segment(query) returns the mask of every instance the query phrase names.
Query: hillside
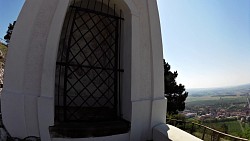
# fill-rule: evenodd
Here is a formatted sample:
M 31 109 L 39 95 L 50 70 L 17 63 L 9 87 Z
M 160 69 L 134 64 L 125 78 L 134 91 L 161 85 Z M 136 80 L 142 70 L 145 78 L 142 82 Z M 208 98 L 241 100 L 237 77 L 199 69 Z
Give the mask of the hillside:
M 6 46 L 0 42 L 0 84 L 3 84 L 3 79 L 4 69 L 5 57 L 7 53 L 7 46 Z M 0 91 L 1 93 L 1 88 Z
M 250 139 L 250 84 L 241 85 L 232 87 L 217 88 L 207 89 L 192 89 L 187 90 L 190 94 L 184 103 L 186 103 L 185 108 L 184 114 L 194 114 L 193 119 L 197 120 L 203 124 L 214 129 L 236 136 Z M 201 133 L 204 131 L 200 131 Z
M 0 62 L 4 62 L 4 59 L 7 53 L 7 46 L 3 44 L 0 42 L 0 51 L 4 54 L 0 54 Z
M 7 46 L 0 42 L 0 50 L 4 52 L 5 54 L 7 51 Z

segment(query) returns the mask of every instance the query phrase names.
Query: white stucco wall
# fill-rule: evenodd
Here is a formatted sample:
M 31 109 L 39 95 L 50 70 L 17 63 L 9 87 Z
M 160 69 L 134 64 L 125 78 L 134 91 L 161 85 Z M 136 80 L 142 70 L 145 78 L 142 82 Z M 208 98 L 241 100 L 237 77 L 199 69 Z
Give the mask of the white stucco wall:
M 3 121 L 6 127 L 12 136 L 20 137 L 33 136 L 41 136 L 42 140 L 46 141 L 50 139 L 48 127 L 54 125 L 54 98 L 55 76 L 55 67 L 59 41 L 64 19 L 70 0 L 26 0 L 23 8 L 17 20 L 8 53 L 5 72 L 4 86 L 2 98 L 2 107 Z M 122 66 L 124 69 L 122 84 L 122 105 L 123 117 L 131 122 L 131 129 L 128 135 L 131 141 L 147 140 L 152 139 L 152 130 L 154 126 L 165 122 L 166 108 L 166 101 L 163 94 L 163 58 L 160 27 L 156 0 L 122 0 L 116 1 L 117 7 L 123 10 L 125 20 L 124 22 L 122 40 Z

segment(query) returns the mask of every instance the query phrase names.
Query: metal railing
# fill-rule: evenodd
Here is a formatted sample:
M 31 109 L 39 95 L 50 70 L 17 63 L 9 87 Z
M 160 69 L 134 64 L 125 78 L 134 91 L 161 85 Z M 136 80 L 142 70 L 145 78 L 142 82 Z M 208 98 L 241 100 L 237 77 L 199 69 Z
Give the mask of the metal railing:
M 221 141 L 219 140 L 228 141 L 248 141 L 248 139 L 238 137 L 221 132 L 206 126 L 198 123 L 191 122 L 174 119 L 167 119 L 167 124 L 169 124 L 179 128 L 203 140 L 208 141 Z

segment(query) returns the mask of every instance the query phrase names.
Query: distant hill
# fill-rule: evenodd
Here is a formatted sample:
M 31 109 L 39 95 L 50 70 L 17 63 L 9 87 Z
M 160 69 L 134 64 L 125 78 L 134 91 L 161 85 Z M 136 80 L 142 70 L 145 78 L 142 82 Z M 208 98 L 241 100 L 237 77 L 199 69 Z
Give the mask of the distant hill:
M 250 94 L 250 83 L 248 84 L 247 84 L 236 86 L 228 87 L 216 88 L 212 88 L 196 89 L 187 89 L 188 93 L 189 91 L 189 96 L 205 96 L 203 95 L 211 96 L 215 96 L 219 95 L 221 96 L 225 95 L 223 96 L 234 95 L 241 95 L 241 96 L 245 95 Z

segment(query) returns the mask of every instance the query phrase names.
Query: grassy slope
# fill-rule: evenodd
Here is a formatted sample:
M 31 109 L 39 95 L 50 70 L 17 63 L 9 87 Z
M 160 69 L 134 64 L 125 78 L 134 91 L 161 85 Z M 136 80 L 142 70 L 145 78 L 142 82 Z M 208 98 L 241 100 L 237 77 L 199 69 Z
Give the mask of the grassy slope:
M 203 124 L 209 127 L 211 127 L 215 129 L 221 128 L 219 127 L 223 124 L 226 124 L 228 127 L 228 134 L 234 135 L 235 136 L 242 137 L 242 133 L 245 131 L 241 131 L 247 129 L 245 128 L 250 126 L 249 125 L 248 123 L 243 123 L 244 125 L 244 127 L 240 121 L 228 121 L 226 122 L 209 123 L 205 123 Z
M 232 134 L 233 135 L 237 135 L 237 133 L 242 132 L 242 129 L 240 123 L 237 121 L 229 121 L 227 122 L 219 122 L 214 125 L 218 127 L 219 127 L 223 124 L 226 124 L 228 127 L 228 133 Z

